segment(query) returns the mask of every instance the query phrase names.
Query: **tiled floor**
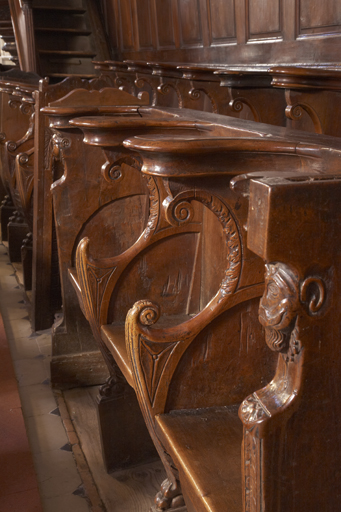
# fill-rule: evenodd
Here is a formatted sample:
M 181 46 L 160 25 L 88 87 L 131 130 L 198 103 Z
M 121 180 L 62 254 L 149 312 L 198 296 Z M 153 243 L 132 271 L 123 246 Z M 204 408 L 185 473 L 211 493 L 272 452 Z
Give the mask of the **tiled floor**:
M 32 333 L 21 291 L 17 283 L 12 265 L 8 262 L 7 249 L 0 244 L 0 308 L 14 365 L 26 428 L 31 448 L 43 508 L 43 512 L 90 512 L 92 509 L 85 494 L 83 486 L 53 392 L 49 384 L 49 364 L 51 356 L 51 331 Z M 0 501 L 0 512 L 31 512 L 39 509 L 32 508 L 32 500 L 26 497 L 23 503 L 11 504 Z M 0 424 L 0 436 L 5 432 L 4 426 Z M 19 490 L 15 489 L 12 494 L 16 494 L 19 501 Z M 0 460 L 4 461 L 5 454 L 0 452 Z M 13 410 L 21 405 L 13 403 Z

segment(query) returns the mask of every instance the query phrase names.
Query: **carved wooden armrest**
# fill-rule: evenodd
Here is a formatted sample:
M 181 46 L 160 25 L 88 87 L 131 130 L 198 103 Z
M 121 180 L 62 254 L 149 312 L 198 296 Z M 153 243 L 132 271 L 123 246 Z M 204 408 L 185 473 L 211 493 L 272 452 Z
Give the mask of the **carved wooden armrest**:
M 26 152 L 18 154 L 15 160 L 15 188 L 26 219 L 32 230 L 32 206 L 33 184 L 33 172 L 34 146 Z
M 13 153 L 23 146 L 25 143 L 33 139 L 34 138 L 35 122 L 35 113 L 33 113 L 30 118 L 29 126 L 27 131 L 23 137 L 17 141 L 8 141 L 6 144 L 6 148 L 8 152 Z
M 244 437 L 242 454 L 244 509 L 255 511 L 265 508 L 291 511 L 299 509 L 303 511 L 326 509 L 336 510 L 338 506 L 340 483 L 335 475 L 339 466 L 340 452 L 337 441 L 339 435 L 338 420 L 341 416 L 337 388 L 341 363 L 335 335 L 339 328 L 340 256 L 340 237 L 338 228 L 340 220 L 339 198 L 341 190 L 341 180 L 335 175 L 318 177 L 253 179 L 250 184 L 250 205 L 248 225 L 248 247 L 266 261 L 265 291 L 260 303 L 259 318 L 265 329 L 265 339 L 268 347 L 278 355 L 277 371 L 271 382 L 265 387 L 254 392 L 241 405 L 239 414 L 244 426 Z M 319 467 L 319 475 L 311 471 L 316 463 Z

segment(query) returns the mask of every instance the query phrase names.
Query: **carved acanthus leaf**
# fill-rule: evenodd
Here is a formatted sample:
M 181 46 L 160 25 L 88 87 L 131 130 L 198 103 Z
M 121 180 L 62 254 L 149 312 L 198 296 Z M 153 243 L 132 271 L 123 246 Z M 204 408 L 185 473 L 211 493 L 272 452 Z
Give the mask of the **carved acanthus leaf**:
M 151 176 L 143 175 L 143 176 L 147 181 L 147 186 L 149 190 L 149 216 L 146 228 L 144 232 L 144 238 L 145 240 L 149 239 L 154 232 L 156 228 L 158 223 L 159 213 L 159 194 L 155 179 Z
M 189 222 L 193 219 L 194 211 L 190 201 L 196 201 L 200 202 L 213 212 L 218 219 L 222 226 L 226 241 L 227 249 L 227 265 L 224 278 L 220 286 L 220 291 L 222 298 L 233 293 L 237 286 L 241 269 L 241 242 L 239 232 L 235 221 L 227 206 L 219 199 L 215 196 L 200 190 L 181 192 L 174 198 L 169 196 L 163 203 L 165 210 L 166 218 L 171 225 L 178 226 Z

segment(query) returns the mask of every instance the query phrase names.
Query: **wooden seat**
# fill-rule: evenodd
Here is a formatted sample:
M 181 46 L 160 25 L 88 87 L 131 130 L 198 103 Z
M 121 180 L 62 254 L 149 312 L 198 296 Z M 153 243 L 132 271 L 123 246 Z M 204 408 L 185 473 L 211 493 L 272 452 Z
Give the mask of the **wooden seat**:
M 252 510 L 253 500 L 261 500 L 262 491 L 254 469 L 265 452 L 253 451 L 256 442 L 258 416 L 271 417 L 275 402 L 267 403 L 267 394 L 272 388 L 271 379 L 276 372 L 273 359 L 262 352 L 263 332 L 259 330 L 257 298 L 263 293 L 262 274 L 258 269 L 259 260 L 253 259 L 246 246 L 257 248 L 256 254 L 262 255 L 270 247 L 277 247 L 276 238 L 277 217 L 281 218 L 281 233 L 286 229 L 285 217 L 281 210 L 290 211 L 290 195 L 281 204 L 273 200 L 273 217 L 261 193 L 254 195 L 249 208 L 249 215 L 259 227 L 256 232 L 252 223 L 242 221 L 248 196 L 248 176 L 264 174 L 263 186 L 281 179 L 292 184 L 313 180 L 316 172 L 316 182 L 333 169 L 338 173 L 338 138 L 324 138 L 318 163 L 308 156 L 312 147 L 316 150 L 323 137 L 285 130 L 281 141 L 279 129 L 267 127 L 272 136 L 262 139 L 260 125 L 256 136 L 250 137 L 253 123 L 245 123 L 245 140 L 241 129 L 240 138 L 228 137 L 175 138 L 156 136 L 141 136 L 125 141 L 124 145 L 139 153 L 143 161 L 143 172 L 166 179 L 171 191 L 173 181 L 181 179 L 182 187 L 177 196 L 170 195 L 163 203 L 167 220 L 181 226 L 187 222 L 192 202 L 197 201 L 214 211 L 223 224 L 229 258 L 233 257 L 233 265 L 227 264 L 228 292 L 223 294 L 224 285 L 201 311 L 188 321 L 166 330 L 159 326 L 159 311 L 156 304 L 147 300 L 138 301 L 128 314 L 126 322 L 126 342 L 131 363 L 135 389 L 149 430 L 169 476 L 156 497 L 154 510 L 168 509 L 181 512 L 184 506 L 181 495 L 189 512 L 208 511 L 212 512 Z M 230 246 L 232 233 L 240 233 L 243 275 L 236 280 L 233 273 L 238 271 L 238 251 L 235 244 Z M 224 440 L 220 448 L 212 430 L 201 422 L 201 412 L 203 408 Z M 201 274 L 208 277 L 213 256 L 208 239 L 203 239 L 203 253 L 209 251 L 208 265 Z M 261 400 L 252 392 L 254 383 L 265 379 L 268 383 Z M 229 217 L 229 210 L 238 226 L 246 226 L 245 230 L 228 227 L 223 221 Z M 229 433 L 230 421 L 220 410 L 229 411 L 232 406 L 234 411 L 232 422 L 234 435 Z M 336 147 L 331 153 L 323 148 L 328 139 Z M 242 121 L 229 120 L 230 128 L 242 127 Z M 243 443 L 240 422 L 237 417 L 238 406 L 240 419 L 245 425 Z M 268 157 L 272 164 L 272 171 L 264 171 Z M 228 467 L 230 463 L 241 472 L 237 475 Z M 207 237 L 212 236 L 208 226 L 204 232 Z M 268 466 L 270 476 L 272 459 L 269 455 Z M 205 174 L 213 173 L 209 180 L 202 179 Z M 285 244 L 279 250 L 282 254 L 287 248 Z M 299 243 L 295 254 L 303 250 Z M 210 166 L 213 151 L 215 164 Z M 205 280 L 205 289 L 209 288 L 209 280 Z M 288 258 L 295 255 L 288 249 Z M 246 429 L 252 433 L 251 437 L 245 434 Z M 272 252 L 266 257 L 272 262 Z M 233 490 L 225 486 L 228 480 Z M 244 393 L 250 398 L 243 402 Z M 229 181 L 232 188 L 224 188 Z M 248 327 L 244 329 L 247 317 Z M 266 235 L 268 229 L 272 237 Z
M 167 452 L 171 454 L 174 462 L 179 471 L 180 478 L 194 508 L 187 508 L 188 511 L 203 512 L 219 511 L 224 512 L 240 512 L 242 507 L 241 462 L 242 425 L 238 415 L 238 406 L 230 406 L 205 409 L 183 410 L 173 411 L 168 414 L 158 415 L 155 419 L 156 432 L 163 443 Z

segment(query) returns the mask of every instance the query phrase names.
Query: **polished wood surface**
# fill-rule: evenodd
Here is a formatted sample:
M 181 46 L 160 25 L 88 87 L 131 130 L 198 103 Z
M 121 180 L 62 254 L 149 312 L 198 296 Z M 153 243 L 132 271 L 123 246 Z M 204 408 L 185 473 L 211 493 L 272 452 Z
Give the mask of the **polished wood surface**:
M 244 508 L 257 511 L 263 507 L 278 510 L 336 510 L 340 503 L 341 484 L 337 472 L 339 455 L 337 419 L 340 415 L 337 395 L 339 364 L 336 346 L 335 330 L 339 313 L 338 302 L 338 240 L 340 179 L 336 175 L 319 179 L 271 178 L 251 180 L 248 246 L 265 260 L 265 291 L 260 303 L 259 318 L 265 329 L 265 339 L 269 348 L 278 355 L 277 371 L 270 385 L 256 391 L 242 403 L 239 414 L 244 426 L 244 440 L 242 456 L 244 468 Z M 323 477 L 314 472 L 317 463 Z M 259 205 L 256 216 L 254 208 L 255 204 Z
M 104 3 L 110 41 L 118 60 L 130 59 L 156 61 L 246 64 L 271 63 L 339 62 L 338 49 L 340 38 L 341 13 L 337 0 L 329 0 L 323 3 L 316 0 L 302 0 L 282 2 L 278 0 L 249 0 L 245 2 L 230 0 L 199 0 L 155 2 L 151 0 L 110 0 Z

